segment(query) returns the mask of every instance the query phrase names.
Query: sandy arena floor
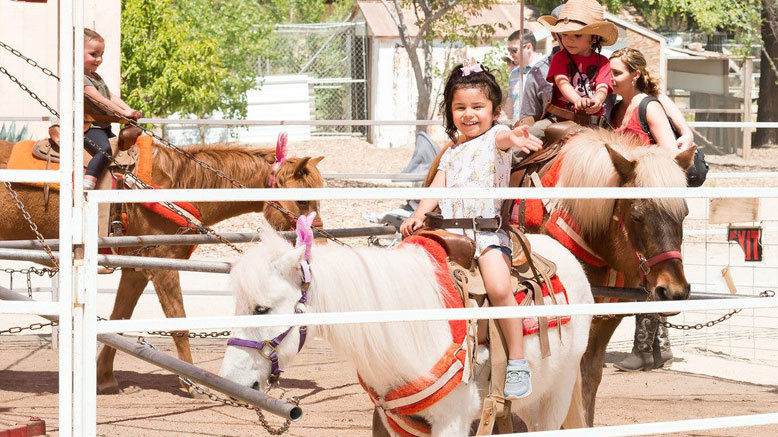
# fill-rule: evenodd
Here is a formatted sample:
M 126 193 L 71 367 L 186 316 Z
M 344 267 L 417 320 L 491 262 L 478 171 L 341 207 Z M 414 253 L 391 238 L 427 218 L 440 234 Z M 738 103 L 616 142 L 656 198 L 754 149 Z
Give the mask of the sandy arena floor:
M 116 363 L 122 394 L 98 397 L 97 433 L 101 436 L 228 436 L 267 435 L 261 428 L 254 413 L 245 409 L 220 405 L 206 399 L 193 399 L 179 389 L 177 377 L 134 358 L 119 353 Z M 774 412 L 778 401 L 778 386 L 763 386 L 666 370 L 632 373 L 617 372 L 609 364 L 598 397 L 596 425 L 609 425 Z M 295 364 L 287 369 L 282 380 L 288 396 L 299 397 L 304 413 L 302 420 L 293 424 L 287 436 L 370 436 L 372 405 L 357 383 L 353 370 L 334 355 L 325 343 L 317 340 L 308 345 Z M 0 357 L 0 427 L 36 416 L 45 420 L 51 435 L 57 435 L 57 358 L 50 348 L 35 337 L 19 337 L 1 342 L 3 353 Z M 224 341 L 196 340 L 193 352 L 197 365 L 217 373 L 224 347 Z M 778 435 L 778 425 L 759 427 L 688 433 L 684 436 L 721 436 L 770 437 Z M 174 355 L 172 344 L 168 339 L 152 339 L 152 343 L 161 350 Z M 623 359 L 624 353 L 609 353 L 607 363 Z M 270 422 L 279 425 L 283 421 L 272 416 Z M 277 390 L 270 394 L 278 396 L 282 393 Z

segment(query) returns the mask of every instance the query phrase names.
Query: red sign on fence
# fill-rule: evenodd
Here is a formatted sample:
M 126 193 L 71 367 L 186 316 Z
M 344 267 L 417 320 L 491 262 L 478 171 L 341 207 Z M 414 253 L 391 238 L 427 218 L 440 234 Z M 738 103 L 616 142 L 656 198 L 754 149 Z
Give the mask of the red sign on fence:
M 762 231 L 761 227 L 734 227 L 730 226 L 728 229 L 728 241 L 732 241 L 737 242 L 742 249 L 745 255 L 745 261 L 751 261 L 755 262 L 762 261 L 763 248 L 761 239 Z

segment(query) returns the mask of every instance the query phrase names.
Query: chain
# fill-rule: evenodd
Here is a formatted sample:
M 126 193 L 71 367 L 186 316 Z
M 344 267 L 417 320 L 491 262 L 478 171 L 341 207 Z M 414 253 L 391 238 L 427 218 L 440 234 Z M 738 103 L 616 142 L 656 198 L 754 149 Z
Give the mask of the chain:
M 734 315 L 742 311 L 742 309 L 735 309 L 715 320 L 711 320 L 707 322 L 703 323 L 699 323 L 692 325 L 682 324 L 678 325 L 670 322 L 659 322 L 664 327 L 677 329 L 686 331 L 694 329 L 697 330 L 713 326 L 731 318 Z
M 287 419 L 284 424 L 277 428 L 273 428 L 266 419 L 261 409 L 255 407 L 248 404 L 219 396 L 206 388 L 199 385 L 192 381 L 188 378 L 179 376 L 179 380 L 198 394 L 203 395 L 216 402 L 235 407 L 245 408 L 256 412 L 259 421 L 263 428 L 271 435 L 281 435 L 287 432 L 291 424 L 291 420 Z M 151 348 L 156 349 L 152 344 L 147 342 L 143 337 L 138 337 L 138 343 Z M 299 400 L 293 397 L 287 400 L 294 405 L 299 405 Z
M 42 276 L 46 275 L 50 278 L 54 277 L 58 273 L 58 269 L 46 268 L 42 268 L 31 267 L 23 269 L 3 268 L 1 271 L 8 274 L 19 273 L 27 275 L 32 273 L 42 277 Z
M 21 89 L 27 93 L 40 104 L 51 113 L 59 118 L 58 113 L 39 97 L 37 94 L 32 91 L 25 85 L 19 82 L 17 78 L 9 73 L 4 67 L 0 66 L 0 72 L 8 76 L 11 81 L 18 85 Z
M 729 319 L 734 315 L 740 313 L 743 309 L 735 309 L 717 319 L 708 321 L 704 323 L 699 323 L 691 325 L 687 324 L 675 324 L 666 321 L 660 323 L 663 327 L 677 329 L 686 331 L 694 329 L 695 330 L 712 327 Z M 635 316 L 638 314 L 621 314 L 617 315 L 594 315 L 592 319 L 604 320 L 608 320 L 623 317 Z M 775 295 L 775 291 L 771 290 L 763 290 L 757 297 L 772 297 Z
M 43 268 L 29 267 L 31 268 L 21 269 L 5 268 L 1 271 L 9 274 L 11 282 L 10 289 L 13 289 L 13 273 L 20 273 L 26 275 L 26 281 L 28 296 L 32 301 L 32 294 L 31 275 L 35 274 L 42 277 L 42 276 L 46 275 L 50 278 L 54 277 L 57 273 L 58 269 Z M 0 335 L 7 334 L 16 334 L 26 330 L 39 330 L 47 326 L 58 326 L 58 320 L 45 323 L 34 323 L 26 327 L 16 326 L 4 330 L 0 330 Z
M 24 219 L 30 228 L 35 234 L 37 239 L 41 244 L 45 252 L 46 252 L 55 268 L 59 268 L 56 258 L 55 258 L 51 249 L 45 241 L 44 237 L 39 231 L 37 225 L 33 222 L 29 213 L 26 209 L 23 203 L 19 198 L 18 195 L 9 182 L 4 182 L 4 184 L 13 198 Z
M 45 74 L 59 80 L 59 77 L 53 73 L 53 71 L 45 67 L 40 66 L 37 62 L 23 55 L 19 51 L 0 41 L 0 47 L 4 48 L 16 56 L 26 61 L 29 65 L 39 69 Z
M 178 331 L 147 331 L 147 334 L 151 335 L 155 335 L 173 337 L 187 337 L 191 339 L 198 338 L 204 339 L 209 338 L 228 337 L 231 335 L 231 331 L 227 331 L 201 332 L 198 333 Z

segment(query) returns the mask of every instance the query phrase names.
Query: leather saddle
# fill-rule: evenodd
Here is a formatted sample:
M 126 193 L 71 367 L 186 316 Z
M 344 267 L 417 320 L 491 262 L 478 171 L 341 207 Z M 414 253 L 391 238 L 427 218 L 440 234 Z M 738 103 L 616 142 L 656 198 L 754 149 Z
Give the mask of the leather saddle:
M 568 138 L 588 128 L 586 128 L 572 121 L 563 121 L 565 122 L 554 123 L 548 126 L 545 130 L 545 140 L 543 148 L 527 156 L 512 168 L 509 185 L 513 187 L 526 187 L 532 185 L 532 181 L 527 177 L 533 173 L 537 173 L 541 175 L 549 168 L 561 150 Z
M 486 293 L 482 278 L 474 261 L 475 247 L 475 242 L 469 237 L 439 229 L 423 229 L 414 234 L 431 239 L 441 245 L 447 253 L 450 271 L 461 270 L 461 274 L 466 274 L 467 289 L 470 295 L 477 298 L 480 304 L 483 300 Z M 542 282 L 544 277 L 549 278 L 554 276 L 556 272 L 556 264 L 536 253 L 532 253 L 529 243 L 525 236 L 518 232 L 511 232 L 512 250 L 512 289 L 521 291 L 528 288 L 523 284 L 527 281 L 538 281 Z M 534 275 L 537 271 L 539 278 Z M 529 257 L 526 251 L 530 252 Z
M 118 137 L 110 139 L 112 150 L 112 154 L 119 164 L 126 167 L 134 164 L 137 160 L 138 151 L 134 146 L 137 139 L 143 132 L 140 128 L 133 126 L 125 126 L 120 131 Z M 39 159 L 49 162 L 56 163 L 60 162 L 60 155 L 59 150 L 60 136 L 59 125 L 52 125 L 49 129 L 49 138 L 40 140 L 34 144 L 32 151 L 33 156 Z M 84 166 L 91 160 L 93 155 L 85 150 L 84 159 Z

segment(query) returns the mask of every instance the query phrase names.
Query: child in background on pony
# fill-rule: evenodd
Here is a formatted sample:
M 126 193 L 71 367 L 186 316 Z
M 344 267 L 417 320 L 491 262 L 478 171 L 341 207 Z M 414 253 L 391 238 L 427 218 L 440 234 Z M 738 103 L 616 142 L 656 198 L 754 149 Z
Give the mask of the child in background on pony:
M 495 124 L 501 110 L 502 92 L 493 75 L 479 63 L 455 66 L 446 82 L 441 110 L 445 115 L 445 130 L 454 144 L 445 151 L 430 187 L 470 187 L 487 188 L 508 186 L 512 155 L 511 149 L 515 147 L 527 154 L 543 147 L 540 140 L 528 134 L 526 125 L 512 130 L 505 126 Z M 467 235 L 476 241 L 476 257 L 490 302 L 494 306 L 517 306 L 510 284 L 511 242 L 504 230 L 468 232 L 463 229 L 446 229 L 450 231 Z M 425 215 L 439 206 L 443 218 L 490 218 L 501 215 L 502 199 L 423 199 L 414 214 L 401 225 L 401 231 L 405 237 L 422 227 Z M 523 352 L 523 325 L 521 319 L 500 319 L 499 323 L 506 341 L 509 359 L 504 392 L 506 396 L 525 397 L 531 393 L 530 369 Z
M 131 108 L 116 95 L 111 93 L 102 77 L 96 73 L 96 69 L 102 64 L 105 47 L 105 42 L 102 36 L 93 30 L 84 28 L 84 95 L 97 102 L 99 108 L 107 108 L 111 111 L 128 118 L 137 119 L 142 116 L 141 112 Z M 109 164 L 109 159 L 101 151 L 110 156 L 112 152 L 109 139 L 116 136 L 112 133 L 110 122 L 92 122 L 85 134 L 84 148 L 94 156 L 87 165 L 84 178 L 84 190 L 95 189 L 97 181 Z
M 551 32 L 559 35 L 561 50 L 552 57 L 546 80 L 553 84 L 552 100 L 546 109 L 547 114 L 556 117 L 555 121 L 572 120 L 579 122 L 576 113 L 588 115 L 584 124 L 600 124 L 600 116 L 604 115 L 603 104 L 607 96 L 612 93 L 612 83 L 610 66 L 607 58 L 599 53 L 600 47 L 614 44 L 619 36 L 615 24 L 604 21 L 604 8 L 595 0 L 569 0 L 562 8 L 557 18 L 550 16 L 539 17 L 538 21 Z

